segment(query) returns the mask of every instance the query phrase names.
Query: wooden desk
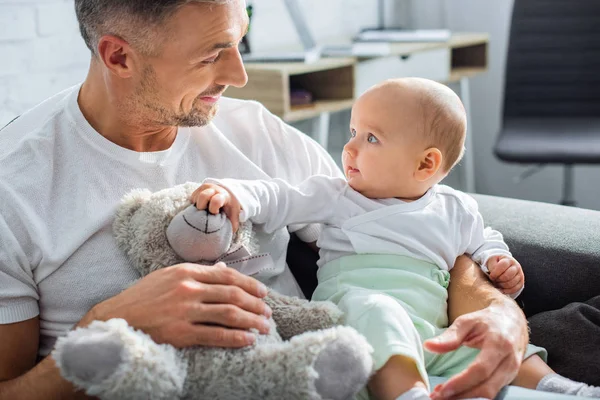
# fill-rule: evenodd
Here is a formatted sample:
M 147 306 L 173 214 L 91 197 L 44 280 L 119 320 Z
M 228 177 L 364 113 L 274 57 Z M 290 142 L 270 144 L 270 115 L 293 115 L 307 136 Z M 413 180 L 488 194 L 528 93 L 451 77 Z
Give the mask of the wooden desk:
M 328 145 L 330 113 L 350 109 L 354 101 L 364 90 L 373 84 L 392 77 L 415 76 L 432 79 L 445 83 L 460 83 L 460 95 L 467 111 L 468 126 L 471 127 L 470 114 L 469 78 L 486 71 L 488 66 L 487 50 L 489 38 L 486 33 L 455 33 L 448 42 L 424 43 L 395 43 L 391 45 L 390 54 L 385 56 L 360 58 L 356 57 L 330 58 L 323 58 L 314 63 L 245 63 L 248 76 L 248 84 L 243 88 L 228 87 L 225 95 L 230 97 L 260 101 L 269 110 L 287 122 L 292 122 L 313 118 L 317 141 L 327 149 Z M 467 135 L 465 158 L 462 163 L 464 190 L 475 192 L 471 135 Z M 311 106 L 293 107 L 290 103 L 290 87 L 299 87 L 311 91 L 315 102 Z

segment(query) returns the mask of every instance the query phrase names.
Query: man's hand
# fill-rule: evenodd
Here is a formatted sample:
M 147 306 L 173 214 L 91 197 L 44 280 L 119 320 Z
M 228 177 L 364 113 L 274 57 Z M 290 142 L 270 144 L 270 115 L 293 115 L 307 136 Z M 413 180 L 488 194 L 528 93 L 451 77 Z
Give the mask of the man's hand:
M 527 324 L 524 316 L 517 307 L 491 305 L 485 309 L 460 316 L 454 322 L 444 333 L 435 338 L 425 341 L 424 346 L 429 351 L 437 353 L 444 353 L 455 350 L 462 345 L 482 349 L 477 357 L 465 370 L 451 378 L 446 382 L 437 386 L 431 394 L 432 400 L 447 399 L 458 399 L 482 397 L 487 398 L 494 398 L 501 388 L 511 383 L 515 378 L 522 361 L 525 348 L 527 344 L 523 339 L 527 337 Z
M 208 183 L 204 183 L 195 191 L 193 193 L 191 197 L 191 202 L 200 210 L 208 209 L 209 212 L 215 215 L 219 213 L 222 208 L 231 222 L 234 233 L 237 232 L 239 225 L 239 215 L 241 210 L 241 206 L 238 200 L 225 188 L 219 185 Z
M 79 325 L 84 326 L 93 320 L 107 320 L 113 318 L 123 318 L 133 327 L 141 330 L 148 334 L 158 343 L 169 343 L 177 347 L 187 347 L 195 345 L 226 347 L 242 347 L 252 344 L 256 336 L 247 330 L 254 328 L 265 334 L 269 329 L 266 317 L 271 316 L 271 309 L 261 300 L 267 293 L 266 287 L 258 281 L 220 263 L 213 266 L 206 266 L 186 263 L 155 271 L 143 278 L 134 285 L 117 295 L 95 306 L 82 320 Z
M 492 257 L 488 260 L 487 264 L 490 280 L 505 294 L 510 295 L 518 292 L 524 285 L 525 278 L 522 268 L 518 261 L 511 257 L 501 255 Z

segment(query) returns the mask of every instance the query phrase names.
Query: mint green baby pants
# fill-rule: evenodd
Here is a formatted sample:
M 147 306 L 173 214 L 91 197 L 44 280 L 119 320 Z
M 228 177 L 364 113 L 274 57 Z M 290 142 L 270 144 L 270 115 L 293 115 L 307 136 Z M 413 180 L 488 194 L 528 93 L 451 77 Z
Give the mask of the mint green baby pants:
M 345 314 L 345 324 L 353 327 L 365 337 L 374 349 L 373 358 L 375 370 L 380 369 L 393 355 L 402 355 L 414 360 L 424 381 L 428 385 L 428 375 L 444 377 L 449 377 L 463 371 L 474 359 L 480 350 L 463 346 L 455 351 L 444 354 L 434 354 L 423 350 L 422 342 L 442 333 L 448 325 L 447 308 L 447 290 L 450 274 L 431 263 L 410 257 L 395 255 L 363 254 L 339 258 L 321 267 L 318 272 L 318 285 L 313 295 L 312 300 L 328 300 L 338 305 Z M 536 353 L 546 361 L 546 350 L 529 344 L 524 359 Z M 357 398 L 367 399 L 368 395 L 365 389 Z

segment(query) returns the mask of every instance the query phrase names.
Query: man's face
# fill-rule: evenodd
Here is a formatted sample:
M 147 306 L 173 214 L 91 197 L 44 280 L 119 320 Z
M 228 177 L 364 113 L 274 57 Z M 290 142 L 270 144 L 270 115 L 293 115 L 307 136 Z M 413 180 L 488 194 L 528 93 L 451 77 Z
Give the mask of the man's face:
M 156 55 L 143 57 L 143 64 L 133 98 L 141 112 L 155 124 L 167 126 L 201 126 L 209 123 L 216 112 L 218 99 L 229 85 L 243 87 L 248 80 L 237 46 L 247 30 L 248 22 L 244 0 L 235 0 L 223 5 L 192 3 L 182 7 L 164 24 L 165 38 Z

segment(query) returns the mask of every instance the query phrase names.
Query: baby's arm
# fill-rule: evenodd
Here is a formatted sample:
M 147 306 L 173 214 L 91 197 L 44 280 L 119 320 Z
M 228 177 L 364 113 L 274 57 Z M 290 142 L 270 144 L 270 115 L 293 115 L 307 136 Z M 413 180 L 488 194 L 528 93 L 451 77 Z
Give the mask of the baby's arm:
M 265 231 L 271 233 L 279 229 L 292 224 L 311 223 L 327 223 L 331 220 L 339 198 L 347 185 L 344 179 L 320 175 L 315 175 L 302 182 L 296 187 L 280 179 L 264 180 L 206 179 L 204 184 L 216 184 L 226 189 L 237 201 L 241 207 L 240 220 L 242 222 L 249 220 L 256 224 L 262 224 Z
M 472 259 L 481 265 L 482 270 L 486 273 L 495 285 L 502 289 L 504 293 L 514 298 L 518 297 L 524 288 L 524 277 L 521 266 L 513 257 L 504 241 L 501 233 L 490 228 L 485 228 L 483 218 L 479 212 L 477 202 L 469 196 L 465 195 L 464 203 L 466 207 L 467 214 L 464 219 L 468 221 L 462 230 L 463 234 L 467 239 L 466 253 L 471 255 Z

